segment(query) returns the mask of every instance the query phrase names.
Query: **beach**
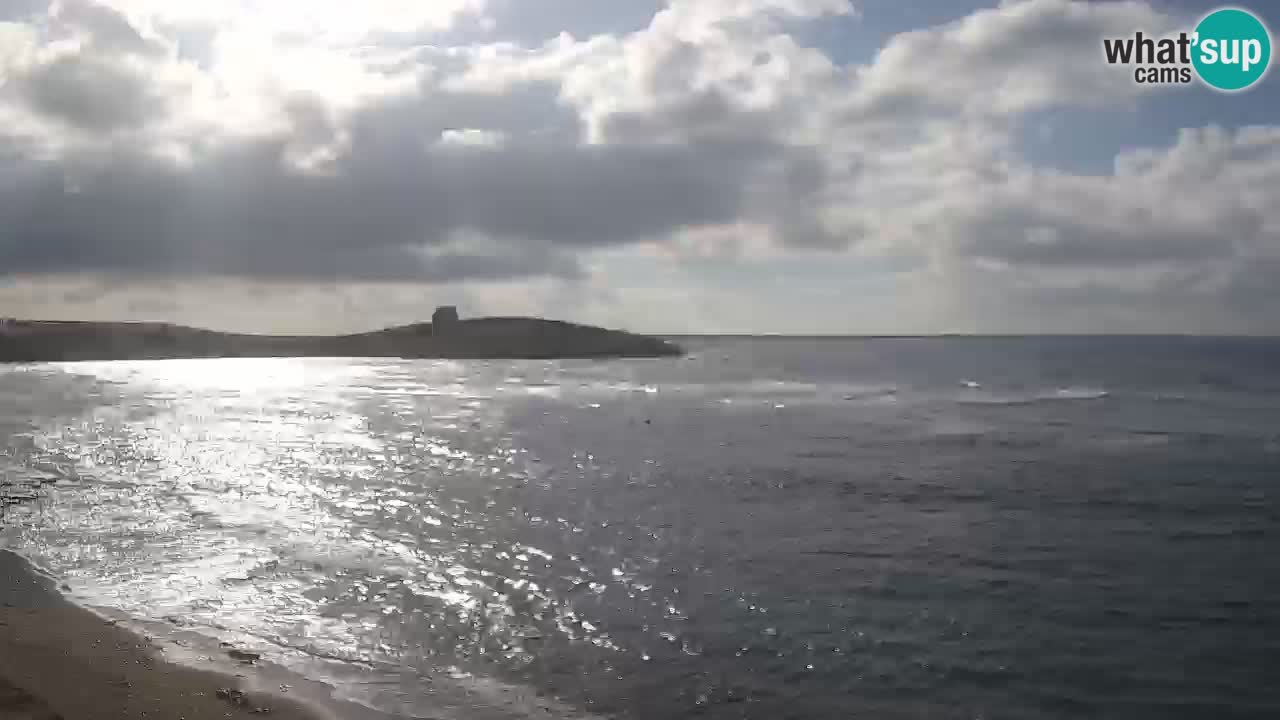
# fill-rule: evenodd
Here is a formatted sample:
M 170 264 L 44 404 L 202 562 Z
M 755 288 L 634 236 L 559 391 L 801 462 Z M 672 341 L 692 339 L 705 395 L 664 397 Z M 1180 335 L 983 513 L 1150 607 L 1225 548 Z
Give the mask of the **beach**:
M 68 602 L 59 594 L 52 579 L 37 572 L 18 555 L 0 551 L 0 706 L 0 720 L 74 720 L 154 718 L 196 720 L 267 716 L 287 720 L 328 720 L 339 717 L 373 717 L 354 707 L 338 712 L 256 689 L 250 679 L 256 669 L 248 668 L 239 676 L 191 668 L 168 661 L 160 647 L 111 620 Z

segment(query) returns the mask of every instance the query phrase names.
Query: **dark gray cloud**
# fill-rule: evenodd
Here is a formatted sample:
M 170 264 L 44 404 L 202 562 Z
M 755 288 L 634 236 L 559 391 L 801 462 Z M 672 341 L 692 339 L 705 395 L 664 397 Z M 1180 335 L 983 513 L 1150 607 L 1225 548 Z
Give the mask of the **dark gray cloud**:
M 1225 297 L 1230 306 L 1238 311 L 1269 315 L 1273 323 L 1280 311 L 1280 242 L 1277 242 L 1277 253 L 1272 256 L 1253 258 L 1248 262 L 1232 266 L 1225 288 Z
M 147 78 L 137 71 L 87 55 L 69 55 L 35 67 L 18 78 L 14 84 L 20 94 L 35 111 L 79 129 L 98 132 L 143 125 L 163 114 L 167 99 L 153 91 Z
M 815 151 L 775 143 L 776 118 L 735 108 L 723 95 L 711 90 L 648 117 L 618 115 L 608 144 L 584 144 L 580 113 L 563 101 L 556 81 L 535 78 L 512 84 L 501 92 L 444 90 L 434 82 L 342 112 L 317 97 L 297 92 L 274 99 L 286 128 L 223 138 L 179 138 L 190 154 L 182 161 L 154 150 L 144 128 L 166 118 L 174 100 L 152 87 L 145 62 L 165 63 L 164 55 L 114 10 L 76 3 L 57 16 L 62 27 L 87 32 L 92 41 L 79 52 L 24 69 L 17 98 L 31 110 L 99 138 L 119 130 L 123 140 L 74 147 L 51 159 L 35 155 L 0 170 L 0 269 L 9 274 L 111 273 L 144 276 L 230 276 L 251 278 L 444 282 L 538 276 L 575 277 L 580 252 L 667 237 L 684 228 L 733 223 L 745 217 L 782 218 L 808 229 L 801 208 L 822 189 L 823 175 Z M 409 56 L 409 66 L 469 67 L 452 55 L 428 48 Z M 440 143 L 449 131 L 479 131 L 502 140 L 492 147 Z M 675 132 L 681 142 L 654 142 Z M 817 236 L 803 229 L 796 238 Z
M 91 49 L 95 54 L 116 55 L 144 55 L 155 56 L 163 54 L 164 50 L 162 46 L 147 38 L 122 14 L 115 9 L 86 0 L 63 0 L 58 6 L 58 12 L 53 18 L 52 29 L 57 33 L 79 30 L 86 34 Z
M 782 130 L 785 118 L 775 111 L 759 111 L 738 107 L 721 91 L 715 88 L 688 93 L 660 108 L 641 111 L 619 111 L 610 113 L 602 124 L 603 135 L 612 142 L 651 142 L 671 139 L 749 142 L 768 142 Z
M 0 269 L 9 274 L 111 273 L 144 276 L 230 276 L 252 278 L 445 282 L 539 276 L 575 277 L 581 252 L 667 238 L 682 229 L 754 221 L 789 224 L 798 244 L 832 244 L 803 210 L 823 189 L 825 179 L 817 151 L 778 143 L 781 118 L 776 112 L 744 110 L 718 89 L 685 93 L 675 52 L 651 77 L 671 79 L 671 92 L 688 95 L 646 113 L 617 111 L 607 121 L 607 143 L 584 144 L 585 116 L 563 96 L 559 77 L 536 75 L 493 89 L 447 90 L 439 78 L 489 72 L 484 60 L 435 47 L 369 56 L 367 69 L 397 75 L 432 67 L 415 92 L 403 92 L 339 110 L 328 100 L 297 92 L 257 100 L 274 104 L 287 127 L 214 137 L 168 137 L 169 149 L 187 153 L 162 152 L 147 128 L 162 125 L 184 99 L 162 92 L 155 79 L 171 60 L 164 44 L 146 36 L 118 11 L 82 0 L 73 0 L 48 17 L 51 37 L 78 37 L 79 45 L 20 69 L 12 97 L 30 112 L 79 131 L 83 140 L 54 155 L 32 154 L 0 169 Z M 641 3 L 622 13 L 574 0 L 535 12 L 526 4 L 500 0 L 490 7 L 497 33 L 519 26 L 536 36 L 572 14 L 574 33 L 622 32 L 645 27 L 660 3 Z M 490 147 L 442 144 L 441 135 L 461 130 L 500 140 Z
M 588 146 L 517 138 L 497 148 L 431 145 L 432 111 L 421 104 L 397 103 L 363 112 L 350 126 L 349 144 L 336 162 L 310 174 L 290 167 L 286 159 L 295 143 L 322 145 L 338 132 L 315 106 L 298 101 L 289 107 L 297 129 L 286 137 L 224 146 L 185 166 L 126 149 L 52 163 L 31 161 L 9 168 L 4 175 L 5 202 L 0 209 L 0 265 L 9 273 L 63 273 L 92 271 L 289 278 L 418 280 L 436 281 L 575 273 L 570 251 L 610 246 L 664 236 L 679 227 L 731 222 L 745 212 L 745 179 L 785 148 L 711 142 L 695 148 L 642 145 Z M 485 239 L 484 253 L 465 247 L 471 236 Z
M 530 137 L 545 143 L 576 144 L 584 131 L 578 112 L 559 101 L 560 86 L 553 81 L 537 80 L 512 85 L 499 92 L 449 92 L 430 86 L 423 87 L 421 96 L 386 100 L 379 106 L 352 119 L 354 131 L 362 134 L 370 145 L 386 144 L 423 137 L 435 137 L 447 130 L 474 128 Z M 420 60 L 434 64 L 437 60 L 433 53 Z
M 146 38 L 119 12 L 111 8 L 84 0 L 67 0 L 53 7 L 57 10 L 44 20 L 43 31 L 51 41 L 72 41 L 68 48 L 15 71 L 7 84 L 30 109 L 83 131 L 102 132 L 143 125 L 164 114 L 167 99 L 153 87 L 145 62 L 160 59 L 165 53 L 163 46 Z

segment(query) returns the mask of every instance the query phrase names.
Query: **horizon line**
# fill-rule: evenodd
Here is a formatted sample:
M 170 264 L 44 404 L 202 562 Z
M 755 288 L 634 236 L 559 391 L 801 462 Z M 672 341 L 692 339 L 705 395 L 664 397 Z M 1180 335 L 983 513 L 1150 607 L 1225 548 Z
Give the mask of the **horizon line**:
M 673 332 L 624 330 L 630 333 L 662 338 L 787 339 L 860 339 L 1023 338 L 1175 338 L 1280 339 L 1280 333 L 1235 333 L 1079 331 L 1067 332 L 1023 332 L 1007 331 L 870 333 L 848 332 L 806 332 L 800 333 L 778 332 Z M 263 331 L 225 330 L 167 320 L 85 320 L 43 319 L 7 316 L 0 316 L 0 321 L 14 321 L 22 323 L 73 323 L 123 325 L 167 325 L 230 335 L 264 335 Z M 401 324 L 386 325 L 370 330 L 344 331 L 327 331 L 339 336 L 363 334 L 385 330 L 432 324 L 427 320 Z M 504 315 L 467 317 L 464 321 L 468 320 L 555 319 Z M 316 337 L 311 333 L 279 335 L 285 337 Z M 579 321 L 561 321 L 573 324 L 586 324 Z
M 716 332 L 702 333 L 689 332 L 675 333 L 647 332 L 646 334 L 667 338 L 813 339 L 927 339 L 950 338 L 1113 338 L 1229 338 L 1280 339 L 1280 334 L 1242 333 L 1147 332 L 950 332 L 928 333 L 733 333 Z

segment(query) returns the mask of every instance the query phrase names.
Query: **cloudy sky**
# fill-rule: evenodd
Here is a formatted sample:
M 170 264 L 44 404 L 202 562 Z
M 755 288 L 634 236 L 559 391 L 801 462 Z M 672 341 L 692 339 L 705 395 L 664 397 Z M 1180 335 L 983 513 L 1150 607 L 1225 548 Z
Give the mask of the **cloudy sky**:
M 1189 29 L 1217 3 L 1181 1 L 589 0 L 0 0 L 0 315 L 52 318 L 153 319 L 251 331 L 341 331 L 423 319 L 438 301 L 460 304 L 465 314 L 535 314 L 653 332 L 932 333 L 941 332 L 1147 332 L 1280 333 L 1280 81 L 1274 73 L 1246 94 L 1222 95 L 1197 86 L 1144 87 L 1102 61 L 1101 38 Z

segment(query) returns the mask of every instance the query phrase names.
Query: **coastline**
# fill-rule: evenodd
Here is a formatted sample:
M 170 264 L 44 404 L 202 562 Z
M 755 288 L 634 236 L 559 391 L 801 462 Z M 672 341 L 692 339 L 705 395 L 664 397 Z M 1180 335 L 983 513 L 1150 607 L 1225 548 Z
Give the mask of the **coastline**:
M 163 323 L 0 320 L 0 363 L 227 358 L 316 357 L 435 359 L 590 359 L 674 357 L 684 354 L 680 348 L 660 338 L 591 326 L 536 318 L 479 318 L 455 321 L 445 325 L 421 323 L 356 334 L 323 336 L 251 335 L 213 331 Z
M 372 720 L 389 717 L 360 706 L 324 696 L 324 691 L 300 681 L 297 686 L 275 683 L 281 677 L 255 665 L 240 665 L 207 657 L 207 670 L 168 659 L 164 648 L 119 622 L 72 603 L 58 592 L 55 581 L 10 550 L 0 550 L 0 720 L 42 720 L 151 719 L 220 720 L 268 716 L 285 720 Z M 266 687 L 279 687 L 283 690 L 272 692 Z

